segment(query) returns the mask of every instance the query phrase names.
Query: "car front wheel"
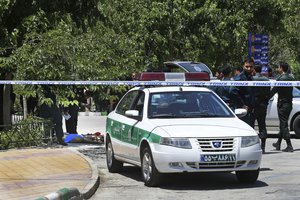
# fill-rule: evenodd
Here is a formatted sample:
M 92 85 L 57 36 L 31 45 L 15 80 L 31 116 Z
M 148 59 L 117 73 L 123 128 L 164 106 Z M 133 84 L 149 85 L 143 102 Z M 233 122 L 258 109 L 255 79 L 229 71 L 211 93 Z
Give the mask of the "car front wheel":
M 109 172 L 114 173 L 118 172 L 122 169 L 123 165 L 123 163 L 115 159 L 112 145 L 110 138 L 108 138 L 106 144 L 106 159 L 108 170 Z
M 148 146 L 142 152 L 141 166 L 142 176 L 143 180 L 145 185 L 149 187 L 157 186 L 158 185 L 160 181 L 161 175 L 156 168 L 155 165 L 152 155 L 151 151 Z
M 259 169 L 257 170 L 241 171 L 236 171 L 236 176 L 239 182 L 244 183 L 254 183 L 256 182 L 259 175 Z

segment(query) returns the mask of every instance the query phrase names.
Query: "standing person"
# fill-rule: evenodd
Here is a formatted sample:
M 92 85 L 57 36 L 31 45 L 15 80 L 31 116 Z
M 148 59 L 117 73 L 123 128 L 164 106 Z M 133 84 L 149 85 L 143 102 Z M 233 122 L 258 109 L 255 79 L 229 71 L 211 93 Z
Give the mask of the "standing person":
M 221 80 L 221 71 L 220 73 L 221 66 L 217 68 L 215 73 L 215 77 L 220 80 Z
M 64 115 L 66 128 L 66 132 L 70 134 L 77 134 L 77 128 L 78 118 L 79 106 L 74 103 L 75 104 L 71 104 L 67 107 L 63 109 L 64 111 Z
M 291 138 L 288 126 L 289 115 L 290 115 L 292 108 L 293 92 L 293 88 L 291 87 L 274 87 L 272 88 L 270 97 L 272 98 L 276 92 L 277 94 L 278 92 L 278 99 L 277 106 L 279 121 L 279 127 L 280 129 L 277 142 L 272 144 L 274 148 L 275 146 L 276 150 L 280 150 L 281 146 L 281 142 L 283 138 L 286 141 L 287 147 L 282 151 L 287 152 L 292 152 L 294 151 L 291 143 Z M 277 68 L 279 75 L 279 77 L 275 80 L 278 81 L 293 81 L 295 80 L 291 75 L 287 73 L 289 69 L 289 67 L 288 63 L 284 62 L 279 62 L 278 68 Z
M 45 103 L 42 104 L 39 109 L 39 116 L 43 118 L 51 120 L 54 126 L 54 130 L 57 138 L 57 142 L 62 145 L 66 146 L 67 144 L 66 142 L 65 144 L 63 137 L 64 135 L 62 125 L 62 112 L 61 108 L 57 105 L 57 101 L 56 96 L 51 89 L 50 86 L 44 86 L 43 89 L 43 91 L 45 98 L 49 98 L 52 100 L 52 104 L 50 105 L 49 105 Z
M 79 104 L 81 92 L 81 90 L 75 87 L 72 87 L 72 89 L 75 95 L 75 97 L 68 97 L 68 100 L 71 101 L 69 105 L 68 106 L 63 108 L 64 114 L 65 123 L 66 127 L 66 132 L 70 134 L 77 134 L 78 115 L 79 111 Z
M 241 120 L 242 120 L 251 126 L 251 121 L 253 117 L 252 111 L 254 98 L 253 97 L 253 88 L 251 87 L 242 86 L 238 87 L 232 87 L 231 90 L 230 95 L 231 93 L 231 99 L 232 99 L 235 106 L 235 107 L 239 108 L 243 108 L 247 110 L 247 115 L 241 118 Z M 252 81 L 253 79 L 252 73 L 254 68 L 254 60 L 251 58 L 246 58 L 243 63 L 243 71 L 236 77 L 235 81 Z
M 259 136 L 261 140 L 261 144 L 262 152 L 265 153 L 265 146 L 267 137 L 266 120 L 267 108 L 269 100 L 270 92 L 270 87 L 268 86 L 264 87 L 264 86 L 253 87 L 254 98 L 253 117 L 251 122 L 251 126 L 254 127 L 255 125 L 255 121 L 256 119 L 258 124 L 259 130 Z M 261 71 L 262 67 L 260 66 L 255 66 L 254 68 L 254 72 L 253 81 L 269 81 L 269 79 L 261 74 Z
M 275 77 L 273 71 L 274 70 L 270 67 L 268 67 L 268 78 L 270 79 L 274 79 Z
M 233 75 L 232 80 L 236 80 L 240 74 L 243 70 L 243 68 L 241 67 L 236 67 L 233 72 Z
M 231 93 L 231 88 L 228 86 L 219 86 L 214 89 L 214 90 L 225 103 L 233 110 L 234 110 L 234 105 L 231 98 L 230 91 Z M 218 78 L 222 81 L 231 81 L 231 67 L 228 65 L 224 65 L 218 69 L 219 73 Z

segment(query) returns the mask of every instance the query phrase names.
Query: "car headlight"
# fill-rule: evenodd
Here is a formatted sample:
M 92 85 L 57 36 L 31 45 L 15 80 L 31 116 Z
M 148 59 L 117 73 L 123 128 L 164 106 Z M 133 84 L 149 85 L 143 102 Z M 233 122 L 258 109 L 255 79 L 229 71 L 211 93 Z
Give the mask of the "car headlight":
M 163 137 L 160 139 L 160 143 L 161 145 L 165 145 L 181 148 L 188 149 L 192 149 L 191 143 L 190 143 L 189 139 L 185 138 L 171 138 Z
M 246 137 L 242 137 L 241 147 L 243 148 L 244 147 L 248 147 L 256 144 L 259 143 L 259 137 L 257 136 L 244 136 Z

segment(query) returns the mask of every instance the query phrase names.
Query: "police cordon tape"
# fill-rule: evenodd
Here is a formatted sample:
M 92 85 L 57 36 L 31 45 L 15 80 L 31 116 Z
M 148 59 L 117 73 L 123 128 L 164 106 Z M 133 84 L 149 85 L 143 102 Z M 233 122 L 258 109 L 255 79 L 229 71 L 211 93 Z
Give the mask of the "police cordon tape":
M 0 86 L 5 84 L 9 85 L 96 85 L 105 86 L 114 85 L 119 86 L 123 85 L 134 86 L 230 86 L 247 86 L 254 87 L 252 86 L 259 87 L 267 86 L 274 87 L 300 87 L 300 81 L 221 81 L 217 80 L 205 81 L 35 81 L 5 80 L 0 80 Z

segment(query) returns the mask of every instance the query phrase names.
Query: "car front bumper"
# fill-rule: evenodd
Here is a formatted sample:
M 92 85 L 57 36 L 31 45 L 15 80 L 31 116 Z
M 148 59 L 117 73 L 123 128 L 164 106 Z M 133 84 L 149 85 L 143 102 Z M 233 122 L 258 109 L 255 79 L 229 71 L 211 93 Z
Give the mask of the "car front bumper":
M 257 170 L 260 166 L 262 156 L 262 152 L 261 148 L 259 144 L 244 148 L 236 148 L 232 151 L 220 152 L 203 152 L 198 148 L 193 147 L 192 149 L 185 149 L 162 145 L 157 144 L 153 144 L 151 148 L 152 150 L 152 154 L 157 170 L 162 173 L 171 173 L 194 172 L 219 172 L 234 171 L 253 170 Z M 204 161 L 201 155 L 216 156 L 221 156 L 222 159 L 225 156 L 230 155 L 230 156 L 234 155 L 235 160 L 225 161 Z

